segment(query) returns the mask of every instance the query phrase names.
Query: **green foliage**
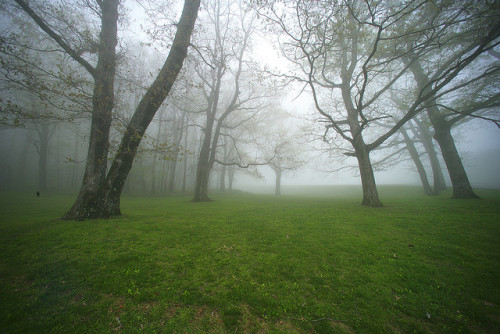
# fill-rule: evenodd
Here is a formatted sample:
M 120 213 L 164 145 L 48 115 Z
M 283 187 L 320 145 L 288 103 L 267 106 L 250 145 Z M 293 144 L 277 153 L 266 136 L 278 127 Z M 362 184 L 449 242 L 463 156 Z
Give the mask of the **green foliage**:
M 127 332 L 251 333 L 258 332 L 377 333 L 496 332 L 500 330 L 500 226 L 500 191 L 478 191 L 483 200 L 451 200 L 448 193 L 438 197 L 423 197 L 419 188 L 381 187 L 380 192 L 386 207 L 374 209 L 359 205 L 359 189 L 353 189 L 351 197 L 334 196 L 335 188 L 317 188 L 316 196 L 294 195 L 281 197 L 240 194 L 214 195 L 211 203 L 192 203 L 188 197 L 151 198 L 127 197 L 122 200 L 123 218 L 72 222 L 57 219 L 71 203 L 72 197 L 56 195 L 0 194 L 0 332 Z M 340 190 L 342 194 L 350 193 L 347 187 Z

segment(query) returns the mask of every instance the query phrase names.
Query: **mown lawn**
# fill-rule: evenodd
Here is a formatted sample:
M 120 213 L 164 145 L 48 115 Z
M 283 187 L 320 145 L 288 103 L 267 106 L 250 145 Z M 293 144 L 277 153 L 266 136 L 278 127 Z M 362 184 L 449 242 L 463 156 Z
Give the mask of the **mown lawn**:
M 77 222 L 57 220 L 72 203 L 73 197 L 61 195 L 0 194 L 0 333 L 97 333 L 101 332 L 146 333 L 410 333 L 500 333 L 500 191 L 478 191 L 483 200 L 451 200 L 448 193 L 438 197 L 425 197 L 417 187 L 381 187 L 381 196 L 386 207 L 375 209 L 361 207 L 357 189 L 323 187 L 317 191 L 322 196 L 273 196 L 238 193 L 213 195 L 214 202 L 193 204 L 188 197 L 125 197 L 122 202 L 123 216 L 115 219 Z

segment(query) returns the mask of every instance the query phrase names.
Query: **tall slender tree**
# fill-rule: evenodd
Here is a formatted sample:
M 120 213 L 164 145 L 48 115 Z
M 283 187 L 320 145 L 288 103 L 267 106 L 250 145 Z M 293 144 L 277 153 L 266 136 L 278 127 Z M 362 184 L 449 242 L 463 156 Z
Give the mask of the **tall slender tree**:
M 253 25 L 255 14 L 243 10 L 236 1 L 208 1 L 208 7 L 207 28 L 212 36 L 202 36 L 208 38 L 210 46 L 195 69 L 202 83 L 202 91 L 206 101 L 205 113 L 206 117 L 203 128 L 203 139 L 198 157 L 195 188 L 193 202 L 209 201 L 208 193 L 209 177 L 216 160 L 222 130 L 229 116 L 236 111 L 245 109 L 245 105 L 259 98 L 254 95 L 255 89 L 248 88 L 242 94 L 243 73 L 247 64 L 246 57 L 249 52 L 251 37 L 255 29 Z

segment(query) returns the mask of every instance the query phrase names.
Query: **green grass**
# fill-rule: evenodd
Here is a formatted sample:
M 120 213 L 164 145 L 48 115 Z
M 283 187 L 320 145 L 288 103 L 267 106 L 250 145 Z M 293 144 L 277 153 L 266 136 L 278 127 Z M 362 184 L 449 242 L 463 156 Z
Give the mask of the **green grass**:
M 483 200 L 451 200 L 448 193 L 438 197 L 424 197 L 419 188 L 392 186 L 379 189 L 385 207 L 376 209 L 361 207 L 359 192 L 345 188 L 335 195 L 336 188 L 326 189 L 308 189 L 308 196 L 275 196 L 243 194 L 214 195 L 211 203 L 191 203 L 188 197 L 147 198 L 126 196 L 122 202 L 123 216 L 115 219 L 77 222 L 57 220 L 72 203 L 73 198 L 61 195 L 0 194 L 0 333 L 94 333 L 98 332 L 147 333 L 311 333 L 499 333 L 500 327 L 500 191 L 478 191 Z

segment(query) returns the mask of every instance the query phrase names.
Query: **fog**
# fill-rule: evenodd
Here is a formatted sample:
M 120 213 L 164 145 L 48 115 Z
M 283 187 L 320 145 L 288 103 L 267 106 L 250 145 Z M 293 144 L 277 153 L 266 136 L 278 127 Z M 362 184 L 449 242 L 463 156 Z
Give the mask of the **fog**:
M 484 43 L 490 49 L 473 56 L 467 50 L 454 56 L 470 61 L 468 67 L 450 68 L 446 75 L 439 78 L 447 83 L 436 87 L 429 98 L 418 101 L 424 91 L 405 62 L 407 54 L 380 54 L 369 39 L 361 43 L 364 49 L 347 51 L 363 56 L 354 56 L 350 85 L 338 84 L 343 62 L 331 60 L 341 58 L 334 32 L 330 44 L 316 50 L 314 44 L 301 50 L 292 28 L 279 30 L 310 14 L 321 15 L 321 8 L 298 8 L 296 18 L 279 16 L 291 9 L 285 5 L 269 8 L 248 7 L 243 12 L 236 1 L 203 3 L 199 13 L 187 58 L 171 92 L 159 108 L 143 137 L 123 189 L 123 193 L 150 195 L 193 194 L 198 187 L 204 147 L 212 150 L 206 154 L 209 170 L 208 191 L 240 191 L 274 193 L 278 169 L 281 176 L 282 195 L 293 187 L 312 185 L 361 185 L 362 177 L 358 163 L 364 149 L 368 150 L 377 185 L 423 185 L 399 128 L 377 143 L 402 118 L 431 184 L 433 180 L 430 156 L 419 136 L 417 121 L 425 124 L 432 136 L 437 130 L 426 113 L 437 105 L 448 120 L 459 119 L 452 127 L 451 134 L 472 188 L 500 188 L 500 141 L 497 70 L 488 72 L 498 66 L 496 38 Z M 76 195 L 80 188 L 86 165 L 92 115 L 92 77 L 54 41 L 45 35 L 19 7 L 5 5 L 2 21 L 2 58 L 0 152 L 0 191 L 64 192 Z M 114 86 L 115 97 L 110 134 L 107 170 L 120 150 L 119 145 L 125 129 L 147 89 L 153 82 L 169 51 L 182 3 L 178 2 L 164 13 L 156 5 L 125 1 L 120 9 L 125 18 L 119 23 L 117 73 Z M 433 73 L 432 61 L 449 66 L 448 55 L 433 49 L 422 53 L 422 66 L 430 78 Z M 75 28 L 98 37 L 99 21 L 94 17 L 86 22 L 80 14 L 75 16 Z M 86 61 L 95 66 L 98 54 L 79 44 L 86 42 L 67 36 L 70 47 L 80 47 Z M 435 139 L 433 143 L 447 187 L 454 186 L 438 143 Z M 54 26 L 70 33 L 67 25 L 36 7 Z M 310 53 L 323 61 L 322 66 L 305 62 Z M 364 138 L 362 145 L 356 143 L 357 125 Z M 224 7 L 231 15 L 217 17 L 214 13 Z M 339 6 L 337 15 L 353 15 Z M 352 124 L 353 112 L 358 112 L 356 127 Z M 471 20 L 471 29 L 484 23 Z M 212 83 L 219 68 L 218 86 Z M 484 71 L 485 75 L 475 78 L 477 70 Z M 349 88 L 352 100 L 346 101 Z M 403 19 L 407 13 L 402 11 L 399 18 Z M 480 93 L 471 91 L 482 86 Z
M 457 146 L 471 182 L 474 188 L 500 189 L 500 130 L 493 124 L 482 121 L 474 121 L 461 128 L 455 130 L 455 137 L 459 139 Z M 282 179 L 282 184 L 285 194 L 287 186 L 291 186 L 296 190 L 296 186 L 319 185 L 361 185 L 359 174 L 355 171 L 326 173 L 321 171 L 321 166 L 315 168 L 313 162 L 312 166 L 308 166 L 294 173 L 288 174 Z M 387 169 L 375 173 L 377 184 L 384 185 L 407 185 L 422 186 L 418 174 L 411 162 L 407 161 Z M 257 179 L 243 175 L 236 180 L 235 187 L 246 191 L 268 193 L 274 192 L 275 176 L 271 169 L 263 169 L 264 179 Z M 451 187 L 449 175 L 445 172 L 446 184 Z M 442 167 L 445 168 L 444 161 Z

